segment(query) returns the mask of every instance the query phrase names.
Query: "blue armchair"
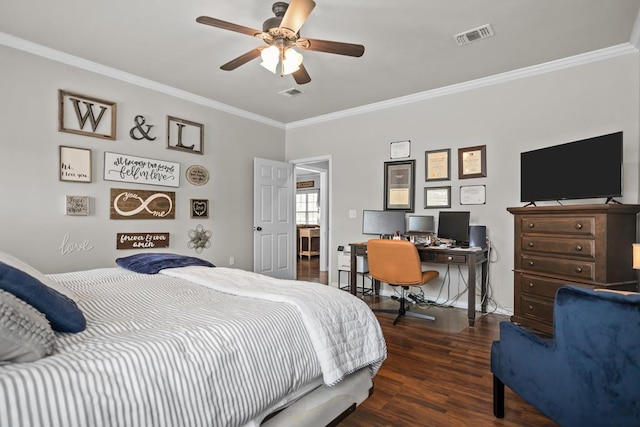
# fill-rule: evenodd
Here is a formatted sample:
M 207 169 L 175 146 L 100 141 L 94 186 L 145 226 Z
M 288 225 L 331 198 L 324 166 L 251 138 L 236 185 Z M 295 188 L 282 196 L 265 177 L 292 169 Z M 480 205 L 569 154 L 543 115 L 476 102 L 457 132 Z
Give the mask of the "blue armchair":
M 562 426 L 640 426 L 640 294 L 597 291 L 565 285 L 557 291 L 554 307 L 554 339 L 543 339 L 510 322 L 501 322 L 500 327 L 500 340 L 493 342 L 491 353 L 491 370 L 493 374 L 494 416 L 504 418 L 504 384 L 510 388 L 542 413 Z

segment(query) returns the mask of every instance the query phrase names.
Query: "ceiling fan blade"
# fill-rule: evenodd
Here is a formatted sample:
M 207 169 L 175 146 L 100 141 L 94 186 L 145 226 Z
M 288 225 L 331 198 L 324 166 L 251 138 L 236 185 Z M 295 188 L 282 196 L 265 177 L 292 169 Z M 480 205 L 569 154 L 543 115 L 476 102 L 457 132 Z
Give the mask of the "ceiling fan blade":
M 232 60 L 225 64 L 220 67 L 222 70 L 229 71 L 233 70 L 256 58 L 260 56 L 261 54 L 262 47 L 256 48 Z
M 311 12 L 317 4 L 312 0 L 291 0 L 289 5 L 281 22 L 280 27 L 289 29 L 295 33 L 299 31 Z
M 299 70 L 295 71 L 292 75 L 297 84 L 301 85 L 304 84 L 308 83 L 312 80 L 311 79 L 305 67 L 301 64 Z
M 303 49 L 314 51 L 330 53 L 356 57 L 360 57 L 363 55 L 365 48 L 363 45 L 330 41 L 307 38 L 301 39 L 298 40 L 297 46 Z
M 214 18 L 206 16 L 201 16 L 196 18 L 196 22 L 207 25 L 244 34 L 252 36 L 260 35 L 262 31 L 228 22 Z

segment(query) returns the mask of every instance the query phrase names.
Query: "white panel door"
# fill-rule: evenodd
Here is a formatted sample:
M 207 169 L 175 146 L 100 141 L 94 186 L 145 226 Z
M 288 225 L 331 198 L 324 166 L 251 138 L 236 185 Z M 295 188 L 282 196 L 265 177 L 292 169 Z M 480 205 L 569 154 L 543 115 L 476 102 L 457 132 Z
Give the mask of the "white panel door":
M 254 272 L 274 277 L 288 279 L 295 279 L 296 272 L 295 257 L 295 239 L 294 197 L 293 164 L 264 159 L 254 158 Z

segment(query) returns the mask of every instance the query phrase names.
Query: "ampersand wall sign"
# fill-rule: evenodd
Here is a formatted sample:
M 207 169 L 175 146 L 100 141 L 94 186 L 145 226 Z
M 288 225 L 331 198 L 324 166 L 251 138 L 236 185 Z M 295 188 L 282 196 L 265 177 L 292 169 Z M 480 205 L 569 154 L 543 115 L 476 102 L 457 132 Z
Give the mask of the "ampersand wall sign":
M 149 133 L 153 125 L 149 125 L 145 125 L 146 119 L 141 115 L 137 115 L 134 120 L 135 125 L 130 131 L 130 137 L 135 140 L 139 140 L 146 139 L 152 141 L 156 139 L 156 137 L 150 137 Z M 146 129 L 142 127 L 146 126 Z

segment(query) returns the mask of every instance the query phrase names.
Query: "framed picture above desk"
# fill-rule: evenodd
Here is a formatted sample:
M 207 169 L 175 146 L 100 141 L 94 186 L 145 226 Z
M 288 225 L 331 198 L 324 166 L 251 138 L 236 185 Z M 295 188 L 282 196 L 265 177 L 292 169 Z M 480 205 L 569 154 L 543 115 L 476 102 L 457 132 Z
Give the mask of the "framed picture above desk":
M 476 313 L 476 273 L 479 267 L 481 270 L 480 296 L 481 306 L 481 313 L 486 313 L 487 299 L 487 288 L 486 284 L 488 268 L 488 248 L 444 248 L 418 245 L 417 248 L 421 261 L 427 263 L 453 265 L 466 266 L 468 270 L 467 275 L 468 316 L 469 326 L 474 326 Z M 356 265 L 358 255 L 359 256 L 367 257 L 367 242 L 351 243 L 351 265 Z M 357 274 L 354 268 L 351 272 L 351 281 L 350 292 L 355 295 L 357 290 L 356 285 Z M 379 295 L 379 282 L 375 281 L 374 285 L 375 293 Z

